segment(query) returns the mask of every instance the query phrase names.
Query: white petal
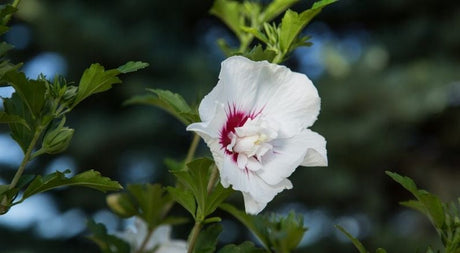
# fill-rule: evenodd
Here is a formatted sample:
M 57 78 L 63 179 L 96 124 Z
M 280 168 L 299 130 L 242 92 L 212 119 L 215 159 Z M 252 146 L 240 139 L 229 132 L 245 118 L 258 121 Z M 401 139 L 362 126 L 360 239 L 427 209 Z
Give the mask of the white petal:
M 246 165 L 248 162 L 248 157 L 244 154 L 238 154 L 237 159 L 237 166 L 242 169 L 246 167 Z
M 257 171 L 261 169 L 262 167 L 262 166 L 259 161 L 258 161 L 253 157 L 252 157 L 248 159 L 246 167 L 250 170 L 253 171 Z
M 288 177 L 294 172 L 297 167 L 303 163 L 309 150 L 315 150 L 319 149 L 319 153 L 323 149 L 325 152 L 325 141 L 321 150 L 321 144 L 317 141 L 322 138 L 319 134 L 315 133 L 308 129 L 305 129 L 298 134 L 290 138 L 272 140 L 273 150 L 262 157 L 263 169 L 259 170 L 257 173 L 263 180 L 269 184 L 276 184 Z
M 286 179 L 274 186 L 269 186 L 259 179 L 259 180 L 255 179 L 253 186 L 253 192 L 243 192 L 245 208 L 246 213 L 253 214 L 255 215 L 262 211 L 266 206 L 268 202 L 270 202 L 277 194 L 285 189 L 292 189 L 292 183 Z M 264 198 L 261 198 L 261 195 L 264 195 Z
M 307 137 L 309 145 L 308 144 L 308 149 L 303 162 L 300 164 L 303 166 L 327 166 L 328 164 L 326 145 L 326 141 L 325 138 L 317 133 L 307 129 Z
M 243 192 L 245 202 L 246 209 L 248 213 L 256 214 L 262 210 L 268 202 L 270 202 L 277 194 L 283 190 L 292 188 L 292 183 L 287 179 L 282 180 L 278 184 L 270 185 L 260 178 L 256 173 L 239 169 L 235 162 L 228 156 L 225 157 L 223 167 L 219 169 L 221 177 L 221 181 L 224 186 L 232 185 L 233 189 Z M 246 205 L 246 199 L 250 200 Z
M 157 253 L 186 253 L 187 251 L 187 244 L 185 241 L 179 240 L 173 240 L 166 243 L 164 243 L 154 252 Z

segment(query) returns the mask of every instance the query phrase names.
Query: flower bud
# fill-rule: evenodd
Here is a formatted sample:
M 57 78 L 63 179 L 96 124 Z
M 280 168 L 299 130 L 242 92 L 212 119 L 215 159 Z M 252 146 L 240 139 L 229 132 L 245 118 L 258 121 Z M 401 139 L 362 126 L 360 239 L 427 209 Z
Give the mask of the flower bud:
M 55 154 L 59 153 L 63 151 L 68 147 L 73 136 L 74 131 L 75 130 L 67 127 L 59 127 L 47 133 L 44 138 L 42 148 L 45 153 L 51 154 Z
M 121 217 L 126 218 L 131 217 L 137 214 L 137 210 L 136 208 L 130 200 L 127 194 L 123 193 L 115 193 L 108 195 L 106 198 L 106 202 L 110 209 L 115 213 Z

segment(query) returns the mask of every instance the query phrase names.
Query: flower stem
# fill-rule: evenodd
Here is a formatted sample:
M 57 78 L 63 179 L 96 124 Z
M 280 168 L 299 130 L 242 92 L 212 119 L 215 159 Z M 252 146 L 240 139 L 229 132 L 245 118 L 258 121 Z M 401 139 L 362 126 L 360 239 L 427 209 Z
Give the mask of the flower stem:
M 188 243 L 188 249 L 187 253 L 192 253 L 194 249 L 197 239 L 201 229 L 202 225 L 201 221 L 196 221 L 194 226 L 190 234 L 189 239 L 187 245 Z
M 200 136 L 198 134 L 194 133 L 193 139 L 191 144 L 187 153 L 187 155 L 185 159 L 184 166 L 192 160 L 194 156 L 198 145 L 200 140 Z
M 207 189 L 207 193 L 210 194 L 214 188 L 219 175 L 219 173 L 216 165 L 214 163 L 214 166 L 213 166 L 209 182 L 208 183 Z
M 39 125 L 36 130 L 32 139 L 27 149 L 23 159 L 19 167 L 8 188 L 9 189 L 13 189 L 17 184 L 24 171 L 27 164 L 30 161 L 32 152 L 42 132 L 42 129 Z
M 202 220 L 197 219 L 193 228 L 189 236 L 188 243 L 188 253 L 189 253 L 193 252 L 198 236 L 202 227 Z M 219 175 L 218 170 L 216 165 L 214 165 L 212 169 L 211 175 L 207 186 L 207 192 L 208 196 L 211 193 L 215 186 Z
M 145 237 L 143 241 L 142 242 L 141 246 L 134 252 L 136 253 L 140 253 L 144 252 L 144 250 L 147 245 L 147 244 L 155 229 L 156 228 L 150 228 L 149 227 L 148 232 Z

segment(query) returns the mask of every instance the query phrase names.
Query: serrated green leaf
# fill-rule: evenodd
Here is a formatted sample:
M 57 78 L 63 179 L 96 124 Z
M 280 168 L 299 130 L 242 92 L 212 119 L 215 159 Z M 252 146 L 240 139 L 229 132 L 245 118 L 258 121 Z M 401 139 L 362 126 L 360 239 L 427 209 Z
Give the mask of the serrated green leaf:
M 222 225 L 220 224 L 213 224 L 209 226 L 206 229 L 201 231 L 197 239 L 196 244 L 192 252 L 195 253 L 211 253 L 215 252 L 218 237 L 222 231 Z
M 140 104 L 149 105 L 153 105 L 158 107 L 166 111 L 175 117 L 180 121 L 186 125 L 199 121 L 199 117 L 196 111 L 192 110 L 191 108 L 183 98 L 183 97 L 176 93 L 173 93 L 167 90 L 153 89 L 146 89 L 150 92 L 155 93 L 141 96 L 136 96 L 128 100 L 123 104 L 127 105 Z
M 9 124 L 13 123 L 17 123 L 21 124 L 27 128 L 30 129 L 30 128 L 25 120 L 26 119 L 24 119 L 17 115 L 12 115 L 8 114 L 5 112 L 0 112 L 0 123 L 5 123 Z
M 118 69 L 105 70 L 104 67 L 97 63 L 95 63 L 85 70 L 82 76 L 78 87 L 78 91 L 74 102 L 73 107 L 80 102 L 91 95 L 105 91 L 111 88 L 113 84 L 121 83 L 121 80 L 116 76 L 121 73 Z
M 218 253 L 263 253 L 267 252 L 263 249 L 255 247 L 255 246 L 252 242 L 246 241 L 239 245 L 232 244 L 224 246 L 223 248 L 218 251 Z
M 256 45 L 248 54 L 244 55 L 249 59 L 253 60 L 254 61 L 261 61 L 266 60 L 270 62 L 275 58 L 276 54 L 274 51 L 267 49 L 264 50 L 261 45 Z
M 286 54 L 290 52 L 292 48 L 292 45 L 300 33 L 303 29 L 315 16 L 321 12 L 322 8 L 337 1 L 333 0 L 324 0 L 316 2 L 311 9 L 306 10 L 300 13 L 290 10 L 286 11 L 281 22 L 280 29 L 280 48 L 283 53 Z
M 265 249 L 270 250 L 270 240 L 266 232 L 260 227 L 264 227 L 264 222 L 260 216 L 249 215 L 244 212 L 239 210 L 233 206 L 226 203 L 224 203 L 219 206 L 219 208 L 229 213 L 239 220 L 246 227 L 257 237 L 264 247 Z
M 361 253 L 366 253 L 368 252 L 364 246 L 359 240 L 354 237 L 349 233 L 342 227 L 338 225 L 335 225 L 335 227 L 339 230 L 349 239 L 350 239 L 356 248 Z
M 16 93 L 20 96 L 23 102 L 27 107 L 31 114 L 33 118 L 38 118 L 40 114 L 45 102 L 45 98 L 46 86 L 44 81 L 40 80 L 28 80 L 24 73 L 15 71 L 9 71 L 3 75 L 3 80 L 8 83 L 14 88 Z
M 120 72 L 126 74 L 124 73 L 134 72 L 141 69 L 148 67 L 149 65 L 148 63 L 137 61 L 130 61 L 125 64 L 117 68 Z
M 98 190 L 103 192 L 110 191 L 114 191 L 122 189 L 121 185 L 118 182 L 114 181 L 107 177 L 102 177 L 100 173 L 94 170 L 91 170 L 78 174 L 71 178 L 68 178 L 64 175 L 70 171 L 60 172 L 58 171 L 54 173 L 44 176 L 45 177 L 38 176 L 34 179 L 26 189 L 20 202 L 35 194 L 53 189 L 58 187 L 67 186 L 79 186 L 86 187 Z
M 210 14 L 214 15 L 220 19 L 239 37 L 241 33 L 241 18 L 240 14 L 243 6 L 239 2 L 230 0 L 216 0 L 210 10 Z
M 168 191 L 174 200 L 180 204 L 182 206 L 195 218 L 196 216 L 196 204 L 195 199 L 191 191 L 188 190 L 171 187 L 167 187 Z
M 23 151 L 25 153 L 33 137 L 34 133 L 30 128 L 34 127 L 34 121 L 32 120 L 32 116 L 30 111 L 27 106 L 20 97 L 17 93 L 13 93 L 11 98 L 7 98 L 3 99 L 5 112 L 11 115 L 15 115 L 25 120 L 30 127 L 26 127 L 20 123 L 9 123 L 12 138 L 19 144 Z
M 92 220 L 88 220 L 87 225 L 88 228 L 93 234 L 87 237 L 98 245 L 102 253 L 130 253 L 130 247 L 128 243 L 117 237 L 112 235 L 108 234 L 105 226 L 101 223 L 96 223 Z

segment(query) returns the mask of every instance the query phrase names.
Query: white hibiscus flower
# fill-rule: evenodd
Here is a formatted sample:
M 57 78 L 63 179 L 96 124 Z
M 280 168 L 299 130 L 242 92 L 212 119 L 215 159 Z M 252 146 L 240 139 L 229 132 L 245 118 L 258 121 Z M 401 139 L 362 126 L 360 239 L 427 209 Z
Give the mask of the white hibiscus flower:
M 150 236 L 147 242 L 144 247 L 144 252 L 150 252 L 161 253 L 187 253 L 187 243 L 182 240 L 170 240 L 171 226 L 163 225 L 156 228 L 155 230 Z M 127 231 L 118 234 L 119 237 L 125 240 L 130 244 L 131 248 L 131 252 L 137 252 L 143 244 L 148 232 L 146 223 L 142 219 L 136 218 L 134 222 L 134 227 L 129 228 Z
M 220 172 L 221 182 L 224 187 L 231 185 L 233 189 L 241 191 L 244 198 L 246 213 L 257 214 L 281 191 L 292 188 L 291 182 L 287 179 L 299 165 L 308 166 L 327 166 L 326 141 L 322 136 L 308 129 L 317 118 L 320 108 L 320 99 L 315 87 L 306 75 L 294 72 L 283 66 L 272 64 L 266 61 L 256 62 L 240 56 L 233 56 L 222 62 L 218 83 L 214 88 L 200 103 L 199 112 L 202 122 L 194 123 L 188 126 L 187 130 L 194 131 L 203 138 L 211 150 L 217 166 Z

